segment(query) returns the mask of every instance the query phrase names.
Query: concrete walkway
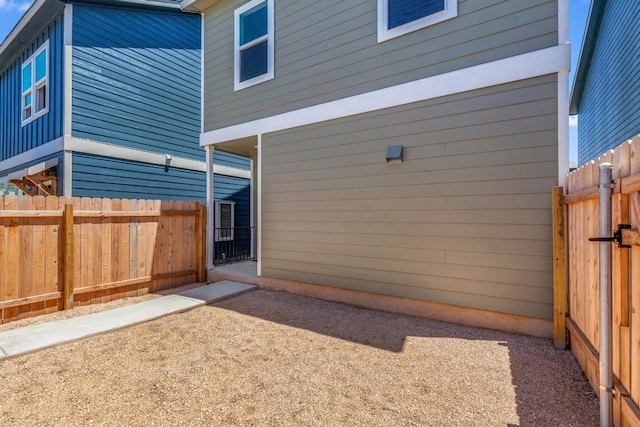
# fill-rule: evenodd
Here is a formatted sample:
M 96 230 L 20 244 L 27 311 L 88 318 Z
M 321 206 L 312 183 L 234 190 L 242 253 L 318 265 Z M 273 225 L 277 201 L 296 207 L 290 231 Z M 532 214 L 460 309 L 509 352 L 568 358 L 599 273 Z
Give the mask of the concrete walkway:
M 223 281 L 206 285 L 175 294 L 103 312 L 0 332 L 0 360 L 22 355 L 58 345 L 142 323 L 175 313 L 179 313 L 250 291 L 255 290 L 257 286 L 231 281 Z

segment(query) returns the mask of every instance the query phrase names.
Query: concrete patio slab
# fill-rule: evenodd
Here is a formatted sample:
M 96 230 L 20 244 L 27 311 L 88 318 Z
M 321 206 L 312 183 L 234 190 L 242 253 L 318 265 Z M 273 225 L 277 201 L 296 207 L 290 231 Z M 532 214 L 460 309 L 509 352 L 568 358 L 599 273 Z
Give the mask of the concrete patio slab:
M 185 311 L 256 289 L 256 286 L 232 281 L 223 281 L 218 283 L 201 286 L 178 294 L 170 295 L 148 301 L 115 309 L 93 314 L 0 332 L 0 360 L 33 352 L 54 346 L 59 345 L 153 320 L 165 316 Z

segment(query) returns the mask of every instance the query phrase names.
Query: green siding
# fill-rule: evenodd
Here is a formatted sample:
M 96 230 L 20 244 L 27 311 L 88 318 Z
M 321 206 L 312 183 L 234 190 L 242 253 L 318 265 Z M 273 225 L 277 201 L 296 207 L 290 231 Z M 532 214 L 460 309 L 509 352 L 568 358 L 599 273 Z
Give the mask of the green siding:
M 546 319 L 553 318 L 550 188 L 557 183 L 557 76 L 551 75 L 269 134 L 263 135 L 262 184 L 262 276 L 347 288 Z M 404 144 L 406 157 L 402 164 L 386 165 L 386 147 L 392 144 Z
M 377 44 L 377 2 L 370 0 L 338 1 L 297 0 L 275 2 L 275 79 L 235 92 L 233 88 L 233 9 L 245 3 L 241 1 L 223 1 L 205 12 L 205 106 L 204 127 L 207 131 L 423 78 L 475 65 L 557 45 L 557 2 L 542 0 L 518 1 L 488 0 L 459 0 L 459 17 Z

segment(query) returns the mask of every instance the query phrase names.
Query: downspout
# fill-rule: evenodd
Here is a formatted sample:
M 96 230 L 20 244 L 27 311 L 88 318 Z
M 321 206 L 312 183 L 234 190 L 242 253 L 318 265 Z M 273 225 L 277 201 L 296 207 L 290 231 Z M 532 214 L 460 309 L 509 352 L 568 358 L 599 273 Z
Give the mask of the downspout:
M 608 427 L 612 425 L 612 414 L 613 382 L 612 363 L 612 341 L 611 336 L 612 314 L 611 300 L 612 290 L 612 246 L 610 242 L 601 241 L 599 245 L 599 287 L 600 291 L 599 324 L 600 331 L 599 368 L 600 383 L 599 387 L 600 405 L 600 427 Z M 602 163 L 599 167 L 599 235 L 603 238 L 610 236 L 612 232 L 612 206 L 611 199 L 614 185 L 612 181 L 612 173 L 613 165 L 609 163 Z

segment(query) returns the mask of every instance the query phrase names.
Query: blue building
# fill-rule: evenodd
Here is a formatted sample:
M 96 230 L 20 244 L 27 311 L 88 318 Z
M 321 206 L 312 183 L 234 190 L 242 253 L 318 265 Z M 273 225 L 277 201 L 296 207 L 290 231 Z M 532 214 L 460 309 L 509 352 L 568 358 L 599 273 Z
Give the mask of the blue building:
M 167 0 L 142 1 L 112 0 L 85 0 L 65 2 L 57 0 L 36 0 L 0 46 L 0 192 L 15 183 L 27 192 L 87 197 L 149 198 L 168 200 L 206 200 L 206 169 L 205 152 L 199 145 L 201 123 L 201 15 L 181 12 L 178 2 Z M 246 157 L 216 152 L 213 169 L 217 180 L 215 199 L 235 202 L 234 226 L 249 226 L 249 211 L 251 163 Z
M 584 39 L 571 97 L 570 114 L 579 114 L 578 127 L 578 160 L 581 165 L 626 141 L 640 132 L 640 4 L 637 0 L 592 0 Z

